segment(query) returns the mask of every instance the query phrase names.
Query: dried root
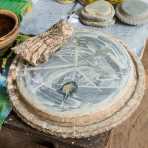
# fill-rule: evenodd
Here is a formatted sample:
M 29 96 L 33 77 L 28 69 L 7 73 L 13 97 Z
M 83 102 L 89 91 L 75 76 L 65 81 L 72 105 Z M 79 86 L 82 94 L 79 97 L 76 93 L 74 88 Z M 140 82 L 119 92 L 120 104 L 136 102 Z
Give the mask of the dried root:
M 67 22 L 62 20 L 53 26 L 46 32 L 34 37 L 30 38 L 21 44 L 11 49 L 15 52 L 15 53 L 28 62 L 32 65 L 36 65 L 47 62 L 49 57 L 51 56 L 69 39 L 72 35 L 73 30 L 71 25 Z

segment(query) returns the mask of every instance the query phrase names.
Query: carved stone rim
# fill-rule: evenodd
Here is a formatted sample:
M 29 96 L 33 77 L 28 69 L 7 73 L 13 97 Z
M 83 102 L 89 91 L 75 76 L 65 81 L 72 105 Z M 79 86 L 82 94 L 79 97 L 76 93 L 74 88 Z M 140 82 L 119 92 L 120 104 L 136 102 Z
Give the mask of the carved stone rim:
M 132 52 L 128 49 L 127 49 L 132 59 L 136 69 L 137 75 L 137 84 L 132 96 L 126 104 L 121 109 L 116 112 L 110 117 L 104 120 L 88 126 L 80 126 L 80 127 L 73 125 L 73 127 L 66 127 L 54 125 L 40 117 L 34 114 L 34 110 L 30 109 L 23 103 L 21 98 L 19 98 L 19 95 L 16 90 L 16 86 L 14 85 L 15 77 L 16 76 L 12 75 L 11 71 L 9 72 L 8 81 L 8 90 L 13 107 L 16 112 L 21 119 L 34 128 L 35 128 L 48 134 L 49 134 L 65 138 L 71 137 L 69 138 L 75 138 L 90 137 L 109 130 L 114 127 L 120 124 L 124 121 L 131 116 L 131 115 L 137 108 L 140 104 L 144 94 L 144 69 L 142 64 L 139 58 Z M 121 43 L 122 42 L 117 39 L 115 39 L 116 41 Z M 12 70 L 13 68 L 13 64 L 11 68 Z

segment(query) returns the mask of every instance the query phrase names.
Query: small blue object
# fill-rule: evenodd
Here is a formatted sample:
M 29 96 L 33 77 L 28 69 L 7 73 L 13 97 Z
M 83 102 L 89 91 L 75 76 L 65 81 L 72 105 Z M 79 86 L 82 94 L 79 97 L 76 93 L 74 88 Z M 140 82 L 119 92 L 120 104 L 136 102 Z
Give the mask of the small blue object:
M 2 87 L 6 87 L 6 77 L 1 74 L 0 75 L 0 89 Z

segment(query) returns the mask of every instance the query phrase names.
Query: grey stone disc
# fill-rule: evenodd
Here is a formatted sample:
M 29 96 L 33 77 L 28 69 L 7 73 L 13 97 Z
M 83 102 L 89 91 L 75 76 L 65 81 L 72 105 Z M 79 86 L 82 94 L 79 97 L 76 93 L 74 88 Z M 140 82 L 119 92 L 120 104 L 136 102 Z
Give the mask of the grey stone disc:
M 100 21 L 95 21 L 91 20 L 93 21 L 85 19 L 82 17 L 80 17 L 80 21 L 85 25 L 97 27 L 107 27 L 111 25 L 115 24 L 115 20 L 113 19 L 111 19 L 107 21 L 102 21 L 98 22 Z
M 103 0 L 99 0 L 101 1 L 97 1 L 87 6 L 82 10 L 81 11 L 80 16 L 80 20 L 83 24 L 91 26 L 102 27 L 110 26 L 111 25 L 115 23 L 115 20 L 114 22 L 113 17 L 115 13 L 115 11 L 113 7 L 110 3 Z
M 84 10 L 86 13 L 87 14 L 90 16 L 97 18 L 104 17 L 113 17 L 115 13 L 113 6 L 108 2 L 103 0 L 99 0 L 101 1 L 97 1 L 89 5 L 87 5 L 84 9 Z
M 120 4 L 116 7 L 116 16 L 123 22 L 127 24 L 134 25 L 139 25 L 143 24 L 148 23 L 148 3 L 147 3 L 143 1 L 137 0 L 135 1 L 129 0 L 124 3 Z
M 79 32 L 75 32 L 74 38 L 66 45 L 57 52 L 55 56 L 49 59 L 48 63 L 35 67 L 31 67 L 28 65 L 24 65 L 24 63 L 20 61 L 17 68 L 17 86 L 20 93 L 23 97 L 25 101 L 29 104 L 35 109 L 43 113 L 42 116 L 46 117 L 51 120 L 51 117 L 58 124 L 63 125 L 64 117 L 65 119 L 64 126 L 69 125 L 70 126 L 74 124 L 80 125 L 89 124 L 89 122 L 96 122 L 96 119 L 85 122 L 89 118 L 85 118 L 90 114 L 94 117 L 95 116 L 101 116 L 98 119 L 102 120 L 108 116 L 108 109 L 111 109 L 109 113 L 110 115 L 112 112 L 112 108 L 113 104 L 119 101 L 119 103 L 116 109 L 124 104 L 123 98 L 122 102 L 120 98 L 124 92 L 129 97 L 123 96 L 128 99 L 131 94 L 126 92 L 130 90 L 126 88 L 129 86 L 133 90 L 135 86 L 135 71 L 132 63 L 129 56 L 124 47 L 115 43 L 109 38 L 99 32 L 95 33 L 96 32 L 91 33 L 86 31 Z M 72 88 L 72 95 L 64 93 L 70 89 L 68 88 Z M 78 117 L 77 123 L 75 123 L 70 120 Z M 97 114 L 98 110 L 103 111 L 103 117 L 101 114 Z M 105 108 L 103 105 L 105 102 Z M 73 87 L 68 87 L 70 85 Z M 64 96 L 67 95 L 67 98 Z
M 148 4 L 142 1 L 138 0 L 133 0 L 135 1 L 129 0 L 127 1 L 121 5 L 121 8 L 127 15 L 135 17 L 138 16 L 145 15 L 145 13 L 148 14 Z
M 98 134 L 109 130 L 125 121 L 138 107 L 142 99 L 144 92 L 144 69 L 139 59 L 135 56 L 133 52 L 130 52 L 130 57 L 126 51 L 127 47 L 120 41 L 110 36 L 110 37 L 98 32 L 94 32 L 94 35 L 90 35 L 91 31 L 79 35 L 73 43 L 79 47 L 74 49 L 71 43 L 68 47 L 63 49 L 66 49 L 58 52 L 54 59 L 50 59 L 49 63 L 40 67 L 28 67 L 28 65 L 22 65 L 22 61 L 16 58 L 11 66 L 8 77 L 8 92 L 15 111 L 23 121 L 35 128 L 46 133 L 65 138 L 78 138 L 94 136 Z M 78 87 L 78 91 L 76 92 L 76 96 L 72 96 L 65 102 L 63 108 L 59 102 L 62 98 L 58 92 L 54 91 L 54 88 L 63 82 L 71 78 L 71 77 L 77 81 Z M 19 82 L 27 85 L 22 92 L 27 89 L 30 92 L 23 99 L 18 90 L 18 80 L 24 80 Z M 37 96 L 29 98 L 27 96 L 32 94 L 36 94 L 38 92 Z M 77 64 L 72 66 L 73 71 L 69 70 L 71 69 L 70 63 Z M 45 107 L 48 112 L 48 116 L 45 116 Z M 98 91 L 99 95 L 95 93 L 97 88 Z M 40 81 L 44 83 L 36 84 Z M 93 95 L 89 95 L 91 91 Z M 66 67 L 64 69 L 60 66 Z M 53 117 L 54 114 L 58 116 Z M 21 69 L 18 67 L 23 66 Z M 75 67 L 78 63 L 78 67 Z M 87 70 L 89 67 L 89 73 Z
M 80 15 L 84 18 L 89 20 L 100 21 L 107 21 L 108 19 L 112 19 L 115 14 L 114 8 L 113 10 L 111 14 L 112 15 L 106 16 L 94 16 L 89 14 L 83 9 L 82 11 L 81 9 Z

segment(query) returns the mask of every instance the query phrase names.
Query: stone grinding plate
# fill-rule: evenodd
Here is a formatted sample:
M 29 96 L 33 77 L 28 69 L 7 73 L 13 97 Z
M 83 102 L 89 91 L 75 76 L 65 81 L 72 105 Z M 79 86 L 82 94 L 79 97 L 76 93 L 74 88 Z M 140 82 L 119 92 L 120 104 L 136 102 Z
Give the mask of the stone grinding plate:
M 103 21 L 97 22 L 99 21 L 93 21 L 82 18 L 84 17 L 79 17 L 81 23 L 85 25 L 97 27 L 107 27 L 111 25 L 115 24 L 115 20 L 113 19 L 108 20 L 110 19 L 107 20 L 109 21 Z
M 123 22 L 131 25 L 138 25 L 148 23 L 148 3 L 145 2 L 140 0 L 136 0 L 132 1 L 133 0 L 128 0 L 123 3 L 118 5 L 117 4 L 116 10 L 116 14 L 119 19 Z
M 94 16 L 89 14 L 85 12 L 86 11 L 82 9 L 79 16 L 83 16 L 82 17 L 88 20 L 99 21 L 108 21 L 109 19 L 113 19 L 114 14 L 115 16 L 115 11 L 112 12 L 111 16 L 104 16 L 106 17 L 102 16 Z
M 99 0 L 101 1 L 97 1 L 91 4 L 87 5 L 84 9 L 87 13 L 92 15 L 99 16 L 107 16 L 112 14 L 112 9 L 113 7 L 110 3 L 103 0 Z
M 113 16 L 115 15 L 115 11 L 113 7 L 110 3 L 103 0 L 100 0 L 88 5 L 83 9 L 81 10 L 80 15 L 79 17 L 81 22 L 86 25 L 98 27 L 106 27 L 111 25 L 115 23 L 114 19 L 113 21 Z
M 112 18 L 114 16 L 115 12 L 114 8 L 113 7 L 109 2 L 102 0 L 98 1 L 97 1 L 91 4 L 87 5 L 84 9 L 83 14 L 84 12 L 85 17 L 91 18 L 92 15 L 92 18 L 105 19 L 106 21 L 106 18 Z
M 140 61 L 133 53 L 130 53 L 134 61 L 133 63 L 125 49 L 126 48 L 121 42 L 116 39 L 111 38 L 101 33 L 96 36 L 95 32 L 88 34 L 88 32 L 78 32 L 75 36 L 71 45 L 72 46 L 67 45 L 66 48 L 60 50 L 54 58 L 49 59 L 49 65 L 41 65 L 41 67 L 31 68 L 23 64 L 20 60 L 17 64 L 18 59 L 15 60 L 10 69 L 8 80 L 8 91 L 13 105 L 18 115 L 26 122 L 33 127 L 50 134 L 62 137 L 70 137 L 74 138 L 88 137 L 108 130 L 117 125 L 127 118 L 138 106 L 142 98 L 144 90 L 144 71 Z M 78 84 L 78 90 L 64 102 L 62 103 L 63 96 L 57 92 L 57 88 L 62 88 L 58 85 L 62 85 L 67 81 L 73 79 Z M 41 80 L 41 74 L 44 79 Z M 37 91 L 40 93 L 36 95 Z M 32 81 L 30 86 L 30 80 Z

